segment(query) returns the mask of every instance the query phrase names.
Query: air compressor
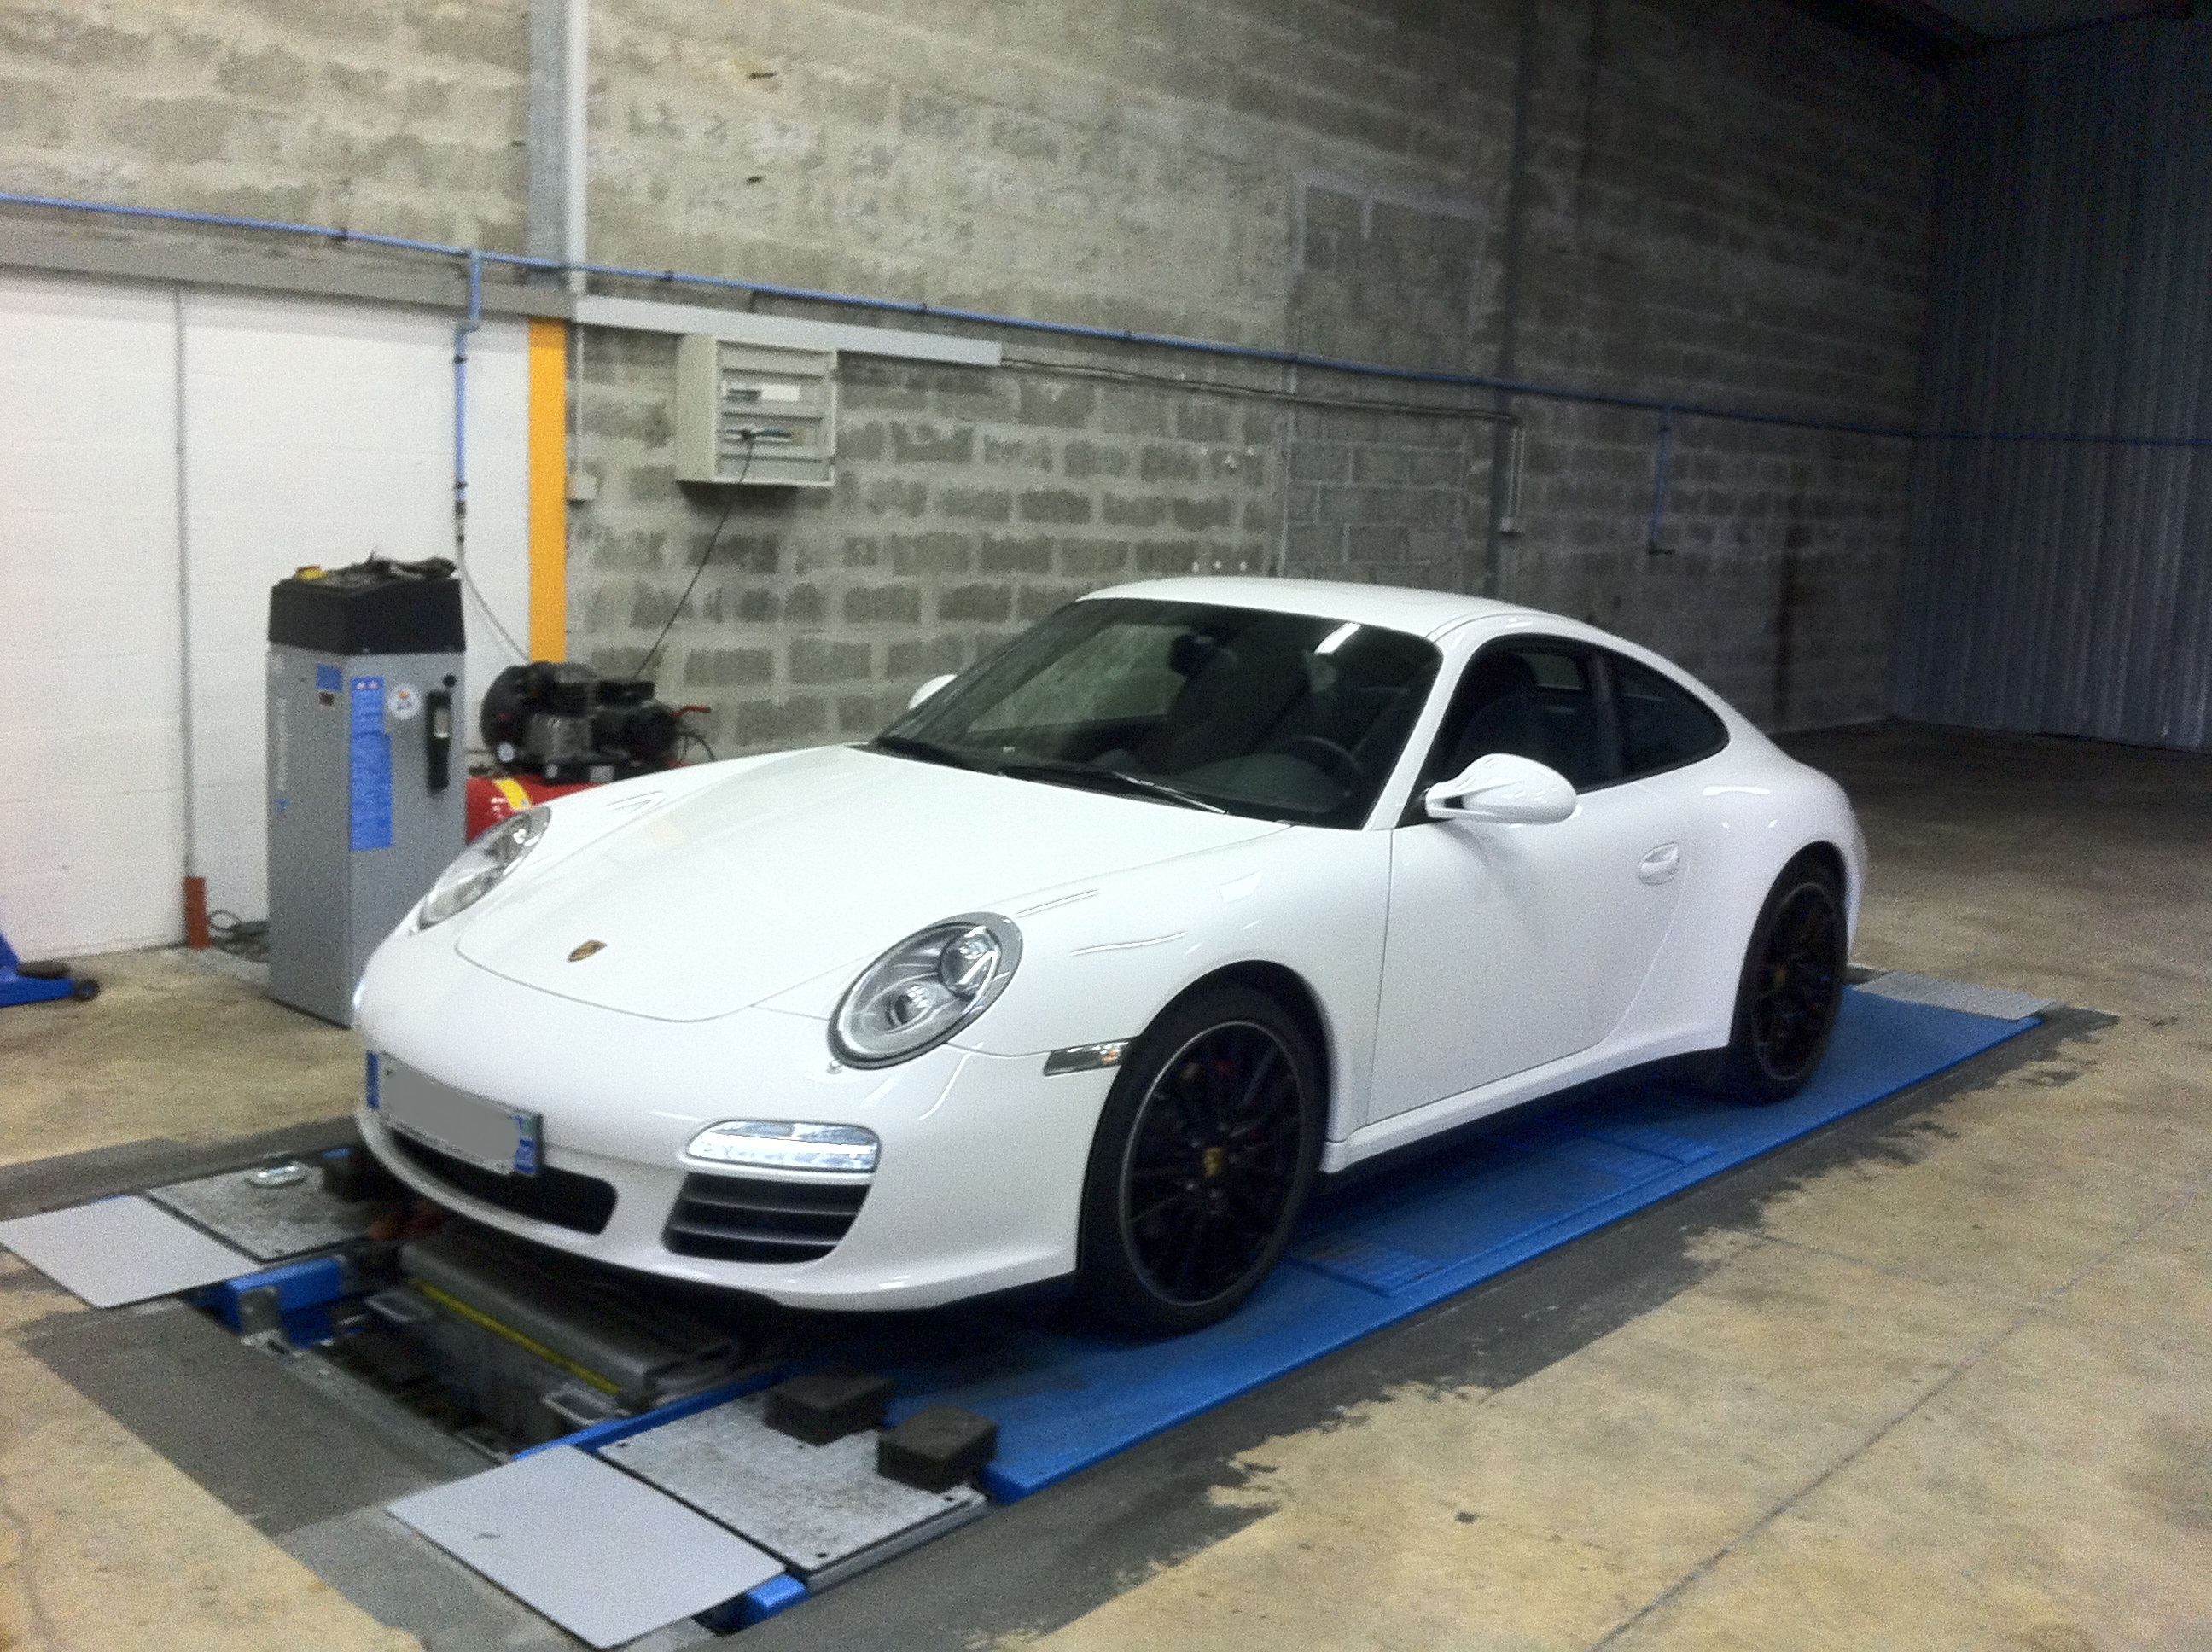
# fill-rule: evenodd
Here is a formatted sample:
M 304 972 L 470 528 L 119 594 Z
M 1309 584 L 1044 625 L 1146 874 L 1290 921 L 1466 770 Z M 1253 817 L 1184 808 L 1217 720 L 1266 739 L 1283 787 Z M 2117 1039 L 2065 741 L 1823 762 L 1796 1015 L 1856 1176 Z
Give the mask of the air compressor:
M 485 694 L 478 722 L 483 742 L 499 772 L 470 777 L 467 791 L 467 835 L 471 839 L 510 815 L 568 793 L 667 768 L 674 764 L 689 734 L 681 720 L 706 707 L 672 708 L 656 698 L 652 680 L 605 678 L 581 664 L 538 661 L 501 671 Z

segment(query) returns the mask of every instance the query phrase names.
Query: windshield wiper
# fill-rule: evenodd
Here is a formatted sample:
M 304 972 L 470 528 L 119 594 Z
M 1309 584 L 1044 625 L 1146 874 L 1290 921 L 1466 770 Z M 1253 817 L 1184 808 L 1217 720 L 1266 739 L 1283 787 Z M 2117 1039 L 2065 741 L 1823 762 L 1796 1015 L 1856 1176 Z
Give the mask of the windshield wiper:
M 930 740 L 884 732 L 866 744 L 868 749 L 966 769 L 997 773 L 997 766 L 983 759 Z
M 994 762 L 981 754 L 974 754 L 916 737 L 884 733 L 866 743 L 867 749 L 967 769 L 1049 782 L 1056 781 L 1139 793 L 1208 812 L 1225 815 L 1226 810 L 1164 782 L 1146 777 L 1064 760 L 1036 758 Z
M 999 771 L 1012 777 L 1091 786 L 1107 790 L 1119 789 L 1158 798 L 1185 806 L 1218 814 L 1227 814 L 1227 810 L 1161 781 L 1119 770 L 1099 768 L 1083 763 L 1055 759 L 1024 759 L 1000 763 Z

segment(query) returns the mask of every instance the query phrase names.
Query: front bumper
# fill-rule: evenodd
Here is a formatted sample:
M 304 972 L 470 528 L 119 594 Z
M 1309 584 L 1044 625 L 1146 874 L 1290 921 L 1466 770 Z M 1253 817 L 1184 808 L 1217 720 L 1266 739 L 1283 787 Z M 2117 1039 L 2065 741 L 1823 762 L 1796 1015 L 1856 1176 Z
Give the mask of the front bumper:
M 1079 1203 L 1091 1144 L 1113 1074 L 1106 1071 L 1043 1077 L 1042 1055 L 1006 1058 L 945 1046 L 892 1068 L 864 1072 L 833 1066 L 820 1019 L 756 1008 L 697 1023 L 666 1022 L 588 1006 L 507 981 L 459 959 L 434 933 L 396 937 L 371 960 L 358 1018 L 367 1044 L 453 1088 L 541 1114 L 543 1164 L 611 1185 L 615 1207 L 597 1234 L 527 1217 L 469 1194 L 397 1150 L 383 1121 L 363 1106 L 362 1134 L 381 1162 L 416 1191 L 489 1226 L 612 1266 L 760 1296 L 794 1308 L 848 1309 L 920 1309 L 1056 1277 L 1075 1267 Z M 701 1127 L 733 1117 L 864 1125 L 882 1140 L 879 1163 L 849 1229 L 824 1256 L 800 1262 L 734 1261 L 677 1254 L 665 1242 L 669 1216 L 692 1175 L 849 1188 L 861 1177 L 744 1169 L 685 1159 L 683 1147 Z

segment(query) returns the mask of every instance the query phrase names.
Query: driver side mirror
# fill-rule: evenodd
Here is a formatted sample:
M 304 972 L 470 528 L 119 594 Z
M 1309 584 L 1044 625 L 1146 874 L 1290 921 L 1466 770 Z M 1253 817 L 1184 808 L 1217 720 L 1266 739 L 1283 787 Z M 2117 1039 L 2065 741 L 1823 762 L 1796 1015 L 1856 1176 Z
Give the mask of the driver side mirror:
M 1434 819 L 1462 819 L 1498 823 L 1546 824 L 1567 820 L 1578 805 L 1573 786 L 1559 772 L 1526 757 L 1507 753 L 1492 753 L 1476 759 L 1460 775 L 1431 787 L 1424 796 L 1425 812 Z
M 954 680 L 954 674 L 947 673 L 934 677 L 924 682 L 915 689 L 907 703 L 907 709 L 911 710 L 918 707 Z

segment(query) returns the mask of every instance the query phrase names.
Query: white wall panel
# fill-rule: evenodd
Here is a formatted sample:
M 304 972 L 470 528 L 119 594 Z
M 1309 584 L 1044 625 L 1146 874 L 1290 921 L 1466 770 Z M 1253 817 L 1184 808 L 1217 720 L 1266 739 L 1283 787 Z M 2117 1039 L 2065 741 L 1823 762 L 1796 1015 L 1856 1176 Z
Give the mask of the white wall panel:
M 140 944 L 172 938 L 179 931 L 182 815 L 173 439 L 173 319 L 167 289 L 0 276 L 0 927 L 26 956 Z
M 453 554 L 452 316 L 435 313 L 234 295 L 192 294 L 187 300 L 188 504 L 193 569 L 192 651 L 198 767 L 195 829 L 211 906 L 252 917 L 265 914 L 264 665 L 269 586 L 302 564 L 339 566 L 376 554 L 405 561 Z M 526 329 L 520 322 L 489 323 L 471 338 L 470 570 L 510 633 L 520 640 L 526 614 Z M 467 598 L 469 728 L 484 683 L 509 656 L 474 598 Z
M 175 340 L 172 289 L 153 285 L 0 276 L 0 923 L 24 951 L 71 952 L 173 940 L 180 934 L 184 834 L 174 441 Z M 211 905 L 250 918 L 266 914 L 263 674 L 268 587 L 301 564 L 452 555 L 452 316 L 429 311 L 225 293 L 187 292 L 184 301 L 195 832 Z M 526 610 L 526 331 L 520 322 L 488 323 L 471 340 L 470 568 L 510 635 L 523 637 Z M 471 713 L 491 673 L 514 659 L 469 597 Z

